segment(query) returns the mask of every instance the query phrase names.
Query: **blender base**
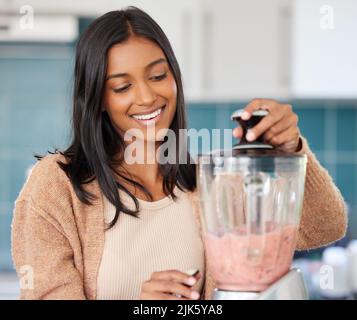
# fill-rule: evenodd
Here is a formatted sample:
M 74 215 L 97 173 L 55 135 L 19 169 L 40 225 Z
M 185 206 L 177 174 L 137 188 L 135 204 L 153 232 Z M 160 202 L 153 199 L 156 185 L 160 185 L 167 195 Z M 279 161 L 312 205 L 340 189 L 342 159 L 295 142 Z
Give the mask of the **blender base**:
M 218 289 L 215 289 L 213 295 L 213 300 L 305 300 L 309 299 L 308 294 L 303 278 L 303 276 L 300 270 L 293 268 L 289 272 L 265 290 L 261 292 L 250 292 L 230 291 Z

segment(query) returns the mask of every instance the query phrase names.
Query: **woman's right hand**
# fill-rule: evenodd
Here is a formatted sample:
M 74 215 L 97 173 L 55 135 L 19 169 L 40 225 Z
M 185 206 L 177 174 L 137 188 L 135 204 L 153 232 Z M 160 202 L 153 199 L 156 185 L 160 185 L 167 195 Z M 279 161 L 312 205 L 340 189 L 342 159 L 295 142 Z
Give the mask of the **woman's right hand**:
M 199 274 L 194 277 L 179 271 L 175 270 L 169 270 L 165 271 L 156 272 L 152 273 L 151 278 L 143 283 L 139 299 L 142 300 L 197 300 L 200 298 L 200 294 L 192 288 L 197 282 L 201 275 Z

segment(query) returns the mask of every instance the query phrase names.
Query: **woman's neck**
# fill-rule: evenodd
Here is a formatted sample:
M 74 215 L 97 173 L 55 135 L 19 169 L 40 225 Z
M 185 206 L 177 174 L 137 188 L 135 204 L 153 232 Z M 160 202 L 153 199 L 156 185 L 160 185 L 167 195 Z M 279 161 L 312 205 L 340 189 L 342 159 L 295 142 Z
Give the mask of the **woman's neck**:
M 159 164 L 156 158 L 156 152 L 159 146 L 158 143 L 150 144 L 146 141 L 142 148 L 136 148 L 135 153 L 131 154 L 130 153 L 124 154 L 124 159 L 120 165 L 116 170 L 123 176 L 139 183 L 152 193 L 154 202 L 155 201 L 165 196 L 162 186 L 163 184 L 163 178 L 159 170 Z M 117 177 L 119 182 L 140 199 L 147 198 L 147 197 L 141 190 L 126 181 L 121 177 Z M 134 157 L 137 161 L 133 162 Z

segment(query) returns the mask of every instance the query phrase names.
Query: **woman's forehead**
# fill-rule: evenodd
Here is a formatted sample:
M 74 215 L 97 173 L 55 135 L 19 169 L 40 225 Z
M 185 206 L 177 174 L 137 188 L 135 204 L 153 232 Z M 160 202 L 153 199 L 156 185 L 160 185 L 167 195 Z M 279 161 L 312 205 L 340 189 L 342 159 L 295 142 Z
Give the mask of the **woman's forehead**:
M 165 60 L 165 56 L 161 48 L 155 43 L 149 40 L 144 38 L 134 37 L 130 37 L 127 41 L 115 45 L 109 50 L 108 55 L 108 69 L 112 71 L 126 73 L 133 69 L 141 69 L 145 68 L 152 62 L 164 58 Z

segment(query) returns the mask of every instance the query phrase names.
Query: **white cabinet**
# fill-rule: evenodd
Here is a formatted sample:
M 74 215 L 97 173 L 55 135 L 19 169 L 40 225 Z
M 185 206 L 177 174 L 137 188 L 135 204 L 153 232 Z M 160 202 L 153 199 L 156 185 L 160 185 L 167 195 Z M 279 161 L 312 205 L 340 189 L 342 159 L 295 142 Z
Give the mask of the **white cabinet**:
M 284 98 L 289 95 L 290 85 L 290 2 L 282 0 L 271 0 L 267 1 L 255 0 L 226 0 L 222 1 L 210 0 L 205 0 L 204 37 L 204 71 L 202 96 L 206 99 L 213 100 L 233 100 L 250 99 L 256 97 Z
M 295 98 L 357 98 L 357 0 L 331 0 L 327 2 L 323 0 L 295 0 L 293 10 L 293 51 L 292 93 Z

